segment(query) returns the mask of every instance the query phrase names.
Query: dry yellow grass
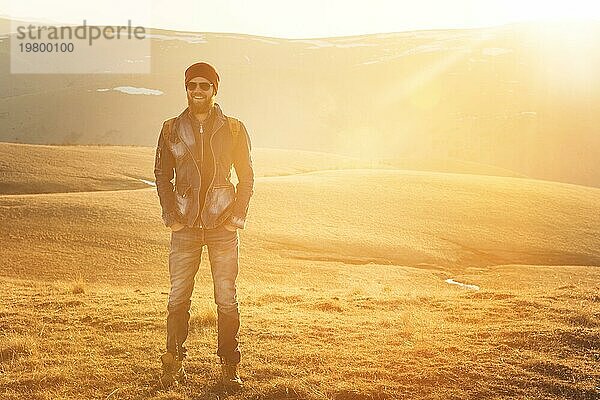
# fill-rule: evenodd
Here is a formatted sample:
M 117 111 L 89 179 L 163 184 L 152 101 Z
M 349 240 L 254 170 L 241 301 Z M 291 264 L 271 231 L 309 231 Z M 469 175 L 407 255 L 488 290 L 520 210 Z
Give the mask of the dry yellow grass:
M 165 392 L 156 385 L 160 369 L 158 358 L 164 345 L 168 285 L 167 266 L 168 231 L 161 225 L 155 189 L 0 196 L 0 238 L 3 244 L 0 272 L 0 387 L 2 399 L 108 398 L 113 399 L 386 399 L 517 398 L 552 399 L 594 399 L 598 397 L 600 346 L 600 216 L 600 189 L 515 178 L 378 169 L 342 169 L 310 172 L 310 165 L 302 166 L 303 154 L 298 152 L 294 174 L 258 178 L 247 229 L 241 232 L 241 270 L 238 284 L 242 315 L 241 344 L 243 355 L 241 374 L 247 386 L 240 394 L 225 394 L 219 385 L 215 351 L 216 336 L 212 284 L 205 251 L 194 291 L 188 368 L 190 383 Z M 481 287 L 477 292 L 443 282 L 449 278 Z M 277 172 L 273 165 L 260 168 Z

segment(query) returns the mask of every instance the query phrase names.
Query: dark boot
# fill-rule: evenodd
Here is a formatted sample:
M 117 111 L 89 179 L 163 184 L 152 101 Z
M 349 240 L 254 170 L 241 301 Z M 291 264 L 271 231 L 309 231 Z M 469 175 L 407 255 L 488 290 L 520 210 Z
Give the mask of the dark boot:
M 182 361 L 176 359 L 176 357 L 172 353 L 168 352 L 161 356 L 162 368 L 162 374 L 160 379 L 161 385 L 165 388 L 172 386 L 176 381 L 183 384 L 187 378 L 184 367 L 183 366 Z
M 225 387 L 231 389 L 238 389 L 242 388 L 243 383 L 238 373 L 238 364 L 232 364 L 227 363 L 222 360 L 221 363 L 222 381 Z

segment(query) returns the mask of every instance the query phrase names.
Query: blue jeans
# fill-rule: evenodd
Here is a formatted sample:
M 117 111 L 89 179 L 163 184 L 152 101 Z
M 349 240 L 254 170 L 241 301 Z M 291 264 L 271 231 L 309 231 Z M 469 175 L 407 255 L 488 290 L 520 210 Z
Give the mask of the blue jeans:
M 236 289 L 236 280 L 238 272 L 238 256 L 239 250 L 237 229 L 234 233 L 220 226 L 214 229 L 208 229 L 196 227 L 187 227 L 171 233 L 171 244 L 169 258 L 169 268 L 171 287 L 168 303 L 167 332 L 167 351 L 175 355 L 181 360 L 186 357 L 186 349 L 184 345 L 188 335 L 191 300 L 194 284 L 195 276 L 199 268 L 203 246 L 207 244 L 214 289 L 214 298 L 217 308 L 218 347 L 217 354 L 224 361 L 228 363 L 239 363 L 241 357 L 238 342 L 238 337 L 240 318 Z

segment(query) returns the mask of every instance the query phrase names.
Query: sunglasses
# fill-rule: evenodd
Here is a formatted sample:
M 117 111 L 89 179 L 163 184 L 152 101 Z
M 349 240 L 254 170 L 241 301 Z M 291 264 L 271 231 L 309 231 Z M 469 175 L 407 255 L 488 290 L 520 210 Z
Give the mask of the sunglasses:
M 187 82 L 185 86 L 187 90 L 194 90 L 198 88 L 198 87 L 203 91 L 209 91 L 213 84 L 209 82 Z

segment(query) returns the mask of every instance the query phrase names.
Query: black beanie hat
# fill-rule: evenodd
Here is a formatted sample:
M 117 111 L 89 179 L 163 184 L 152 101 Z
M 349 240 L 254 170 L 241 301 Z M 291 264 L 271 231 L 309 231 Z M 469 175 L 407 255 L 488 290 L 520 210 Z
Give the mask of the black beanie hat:
M 185 85 L 192 79 L 196 77 L 202 77 L 206 79 L 212 83 L 214 87 L 215 95 L 217 92 L 220 78 L 214 67 L 208 64 L 203 62 L 199 62 L 192 65 L 187 68 L 185 72 Z

